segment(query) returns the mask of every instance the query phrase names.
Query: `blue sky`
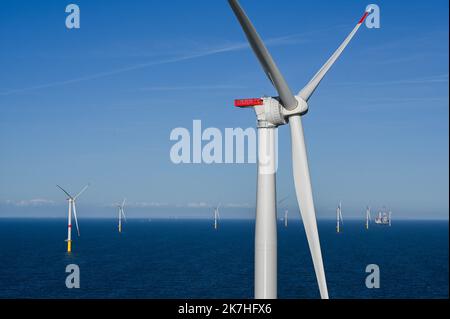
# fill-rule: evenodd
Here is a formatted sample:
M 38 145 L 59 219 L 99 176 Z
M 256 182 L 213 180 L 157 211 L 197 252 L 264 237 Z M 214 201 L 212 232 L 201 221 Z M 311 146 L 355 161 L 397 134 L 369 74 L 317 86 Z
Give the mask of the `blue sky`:
M 91 186 L 79 200 L 79 217 L 109 216 L 109 205 L 127 196 L 130 216 L 210 216 L 209 206 L 224 202 L 223 215 L 251 217 L 254 213 L 256 173 L 255 164 L 194 164 L 174 165 L 170 159 L 170 132 L 177 127 L 192 128 L 193 119 L 201 119 L 203 127 L 253 127 L 256 121 L 252 111 L 233 108 L 233 98 L 276 95 L 246 42 L 242 32 L 226 1 L 73 1 L 81 8 L 81 29 L 72 31 L 65 28 L 65 1 L 3 1 L 0 13 L 0 216 L 65 216 L 64 196 L 54 185 L 59 183 L 75 193 L 90 181 Z M 333 217 L 337 202 L 342 199 L 344 215 L 361 217 L 367 204 L 376 209 L 384 205 L 391 207 L 397 218 L 448 218 L 449 165 L 448 132 L 448 1 L 377 1 L 381 11 L 381 29 L 362 28 L 310 100 L 309 113 L 303 118 L 317 213 L 320 218 Z M 369 2 L 241 0 L 242 3 L 294 92 L 302 88 L 353 28 Z M 278 197 L 290 196 L 286 205 L 297 211 L 291 168 L 289 127 L 280 127 L 279 135 Z

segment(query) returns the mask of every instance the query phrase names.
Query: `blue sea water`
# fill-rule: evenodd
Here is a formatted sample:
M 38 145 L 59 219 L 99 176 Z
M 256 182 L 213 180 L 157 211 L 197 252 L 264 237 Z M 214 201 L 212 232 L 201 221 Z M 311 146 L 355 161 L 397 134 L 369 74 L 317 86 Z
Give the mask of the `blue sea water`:
M 218 232 L 213 229 L 211 221 L 195 220 L 130 220 L 125 224 L 123 234 L 118 234 L 115 220 L 80 220 L 81 236 L 73 240 L 73 253 L 69 255 L 65 252 L 66 219 L 0 219 L 0 298 L 253 298 L 253 261 L 254 221 L 240 221 L 222 220 Z M 343 233 L 336 234 L 334 221 L 319 221 L 319 227 L 330 298 L 449 298 L 448 241 L 448 221 L 395 221 L 391 227 L 372 225 L 367 232 L 362 222 L 347 221 L 343 227 Z M 303 227 L 300 221 L 292 220 L 286 229 L 280 222 L 278 229 L 278 298 L 318 298 L 319 294 Z M 68 264 L 79 264 L 81 275 L 81 289 L 67 289 L 65 285 L 66 276 L 65 269 Z M 380 268 L 381 288 L 369 289 L 365 287 L 366 269 L 367 264 L 377 264 Z

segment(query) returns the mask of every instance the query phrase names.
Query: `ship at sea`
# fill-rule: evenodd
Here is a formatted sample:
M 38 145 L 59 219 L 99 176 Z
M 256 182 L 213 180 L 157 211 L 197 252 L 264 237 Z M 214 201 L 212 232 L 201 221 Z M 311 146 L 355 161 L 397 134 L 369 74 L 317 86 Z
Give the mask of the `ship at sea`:
M 374 223 L 380 225 L 384 225 L 391 226 L 391 220 L 392 212 L 390 211 L 387 212 L 386 209 L 383 208 L 383 210 L 379 211 L 377 216 L 375 218 Z

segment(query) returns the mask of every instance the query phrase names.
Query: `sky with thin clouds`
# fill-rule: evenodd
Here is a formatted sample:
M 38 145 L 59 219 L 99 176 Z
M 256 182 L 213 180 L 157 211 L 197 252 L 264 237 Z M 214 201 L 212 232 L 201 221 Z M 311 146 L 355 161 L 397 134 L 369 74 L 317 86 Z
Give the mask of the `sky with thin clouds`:
M 202 128 L 246 128 L 256 126 L 253 111 L 233 107 L 233 99 L 276 94 L 249 47 L 241 29 L 226 1 L 71 1 L 81 8 L 81 29 L 65 29 L 65 1 L 22 1 L 4 0 L 0 12 L 0 217 L 64 217 L 67 209 L 64 195 L 55 185 L 60 184 L 74 194 L 90 182 L 90 187 L 79 199 L 79 217 L 115 217 L 114 204 L 126 197 L 128 202 L 127 217 L 211 217 L 213 207 L 222 202 L 221 217 L 254 217 L 256 185 L 256 164 L 173 164 L 169 156 L 174 142 L 168 139 L 173 128 L 182 127 L 192 131 L 193 120 L 202 120 Z M 368 29 L 363 25 L 342 56 L 327 75 L 309 102 L 309 111 L 303 120 L 318 218 L 334 218 L 336 204 L 342 200 L 344 217 L 363 218 L 367 204 L 376 210 L 384 206 L 391 208 L 396 218 L 449 218 L 448 66 L 448 1 L 435 0 L 432 4 L 424 1 L 377 1 L 381 11 L 381 29 Z M 300 90 L 328 58 L 353 28 L 370 2 L 241 0 L 242 5 L 260 33 L 293 91 Z M 279 128 L 278 198 L 289 196 L 284 205 L 292 212 L 297 211 L 292 175 L 289 131 L 287 126 Z

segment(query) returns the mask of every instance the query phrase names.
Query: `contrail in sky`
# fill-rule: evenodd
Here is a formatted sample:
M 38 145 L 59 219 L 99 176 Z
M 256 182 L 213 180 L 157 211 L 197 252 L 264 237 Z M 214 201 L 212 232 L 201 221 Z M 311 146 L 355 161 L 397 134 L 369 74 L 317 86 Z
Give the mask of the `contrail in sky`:
M 108 71 L 96 73 L 76 78 L 61 81 L 57 81 L 34 86 L 23 88 L 8 90 L 0 93 L 0 96 L 4 96 L 35 90 L 48 88 L 87 81 L 106 77 L 136 70 L 153 66 L 180 62 L 227 52 L 230 52 L 248 49 L 249 47 L 247 42 L 243 42 L 216 48 L 211 48 L 200 52 L 182 55 L 176 57 L 143 63 L 133 65 Z M 300 37 L 305 34 L 296 34 L 292 35 L 274 38 L 268 40 L 267 43 L 272 46 L 279 45 L 284 45 L 298 43 L 306 40 Z

